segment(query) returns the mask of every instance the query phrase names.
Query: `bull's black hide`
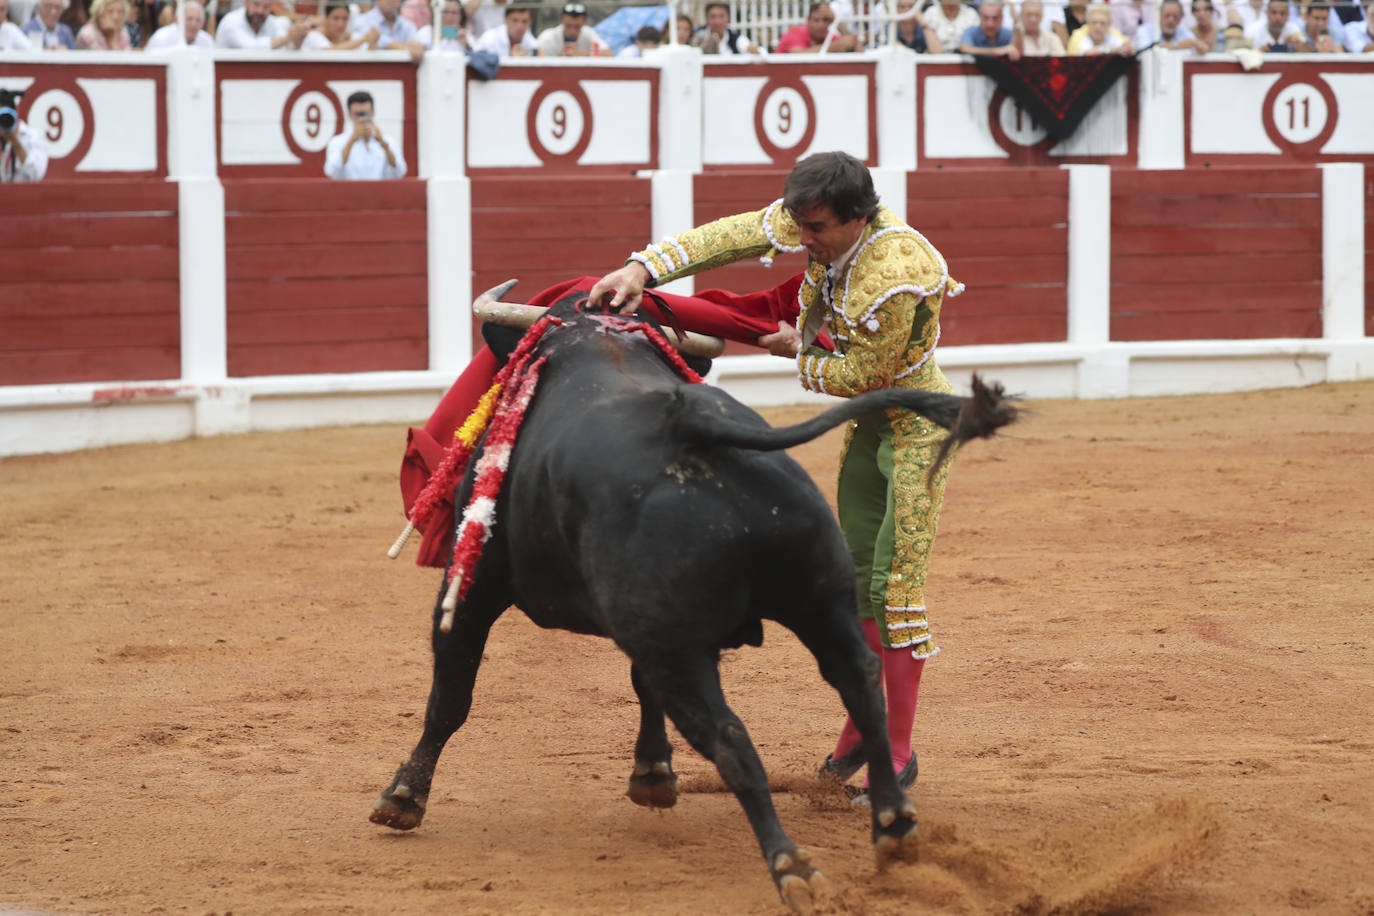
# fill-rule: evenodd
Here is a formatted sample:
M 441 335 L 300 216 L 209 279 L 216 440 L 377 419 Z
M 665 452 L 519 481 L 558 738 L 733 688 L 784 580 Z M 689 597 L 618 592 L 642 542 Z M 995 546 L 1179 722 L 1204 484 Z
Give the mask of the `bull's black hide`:
M 1013 418 L 1015 410 L 980 385 L 975 400 L 924 392 L 889 390 L 856 397 L 802 425 L 774 430 L 757 414 L 714 387 L 684 383 L 642 334 L 608 333 L 602 318 L 577 312 L 570 296 L 551 310 L 567 323 L 547 330 L 538 347 L 548 359 L 510 461 L 494 529 L 450 633 L 440 631 L 441 604 L 433 611 L 434 676 L 421 740 L 373 807 L 372 821 L 403 830 L 420 825 L 441 749 L 469 713 L 475 677 L 491 624 L 512 604 L 541 626 L 610 637 L 630 659 L 630 676 L 642 708 L 628 795 L 641 806 L 669 807 L 678 799 L 665 713 L 696 750 L 711 760 L 742 804 L 784 901 L 804 912 L 823 878 L 781 828 L 771 803 L 766 774 L 741 722 L 726 705 L 716 668 L 721 649 L 762 642 L 762 618 L 773 619 L 794 632 L 814 655 L 860 729 L 870 767 L 872 832 L 881 859 L 915 857 L 916 810 L 898 787 L 891 763 L 877 659 L 864 644 L 857 619 L 855 575 L 845 541 L 825 500 L 802 468 L 781 451 L 867 411 L 898 406 L 918 410 L 946 428 L 955 427 L 952 441 L 985 434 Z M 474 484 L 471 467 L 456 493 L 455 505 L 466 505 Z

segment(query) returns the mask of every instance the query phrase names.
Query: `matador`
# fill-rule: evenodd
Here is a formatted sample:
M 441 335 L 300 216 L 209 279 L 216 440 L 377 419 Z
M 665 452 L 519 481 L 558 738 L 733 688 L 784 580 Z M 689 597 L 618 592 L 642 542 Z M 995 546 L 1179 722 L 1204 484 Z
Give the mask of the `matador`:
M 642 289 L 750 257 L 807 250 L 810 262 L 797 287 L 797 317 L 793 337 L 800 382 L 805 389 L 845 397 L 892 387 L 948 392 L 953 390 L 933 357 L 939 336 L 939 313 L 944 300 L 961 292 L 938 249 L 879 203 L 867 167 L 844 153 L 821 153 L 805 158 L 786 178 L 783 197 L 761 210 L 720 219 L 632 254 L 628 264 L 593 287 L 591 297 L 609 296 L 612 305 L 635 305 Z M 858 573 L 860 611 L 869 645 L 882 656 L 894 766 L 904 789 L 914 784 L 917 761 L 910 742 L 919 682 L 925 660 L 939 653 L 929 628 L 923 588 L 948 474 L 948 463 L 928 486 L 926 480 L 945 430 L 910 411 L 895 409 L 864 416 L 848 425 L 840 458 L 837 493 L 838 515 Z M 862 766 L 860 735 L 850 720 L 821 772 L 845 781 Z M 824 330 L 833 342 L 833 352 L 816 345 Z

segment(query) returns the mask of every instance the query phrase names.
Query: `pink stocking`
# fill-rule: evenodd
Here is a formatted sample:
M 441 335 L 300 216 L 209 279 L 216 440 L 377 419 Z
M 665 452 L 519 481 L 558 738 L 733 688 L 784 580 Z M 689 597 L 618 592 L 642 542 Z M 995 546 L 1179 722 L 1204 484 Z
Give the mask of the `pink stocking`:
M 861 742 L 862 738 L 852 718 L 847 717 L 832 758 L 837 759 L 854 750 Z M 869 648 L 885 660 L 886 653 L 881 644 L 878 629 L 878 623 L 874 620 L 865 618 L 860 620 L 865 640 Z
M 910 761 L 912 754 L 911 740 L 920 682 L 926 660 L 913 658 L 912 648 L 886 649 L 881 646 L 877 621 L 865 618 L 862 623 L 866 644 L 881 657 L 887 705 L 887 727 L 894 769 L 900 771 Z M 861 743 L 861 736 L 852 719 L 847 718 L 833 755 L 836 759 L 851 751 Z

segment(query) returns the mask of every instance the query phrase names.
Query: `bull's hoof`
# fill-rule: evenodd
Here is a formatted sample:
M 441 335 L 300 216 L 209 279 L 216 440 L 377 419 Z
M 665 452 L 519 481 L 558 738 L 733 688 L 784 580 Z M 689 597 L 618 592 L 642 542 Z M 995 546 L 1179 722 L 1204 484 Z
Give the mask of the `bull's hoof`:
M 795 848 L 792 853 L 778 853 L 769 864 L 782 902 L 794 912 L 803 916 L 812 913 L 815 906 L 830 893 L 830 884 L 822 873 L 810 865 L 808 852 L 802 848 Z
M 915 808 L 909 800 L 905 800 L 899 808 L 883 807 L 873 813 L 873 837 L 877 866 L 880 872 L 894 862 L 913 864 L 919 859 L 919 833 Z
M 418 794 L 404 784 L 394 784 L 381 792 L 369 815 L 369 820 L 374 823 L 400 830 L 410 830 L 419 826 L 424 818 L 427 795 Z
M 661 761 L 650 764 L 642 761 L 636 761 L 633 772 L 629 780 L 627 795 L 637 805 L 653 808 L 669 808 L 674 806 L 678 799 L 678 780 L 668 761 Z

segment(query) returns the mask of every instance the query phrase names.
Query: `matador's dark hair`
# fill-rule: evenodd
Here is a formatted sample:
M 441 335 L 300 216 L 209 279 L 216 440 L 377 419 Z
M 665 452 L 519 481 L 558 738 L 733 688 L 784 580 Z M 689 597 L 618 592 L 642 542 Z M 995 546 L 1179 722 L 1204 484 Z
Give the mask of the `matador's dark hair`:
M 843 152 L 825 152 L 810 155 L 797 164 L 786 178 L 784 186 L 783 206 L 795 216 L 816 205 L 827 205 L 843 223 L 860 218 L 870 221 L 877 215 L 879 202 L 869 169 L 855 157 Z

